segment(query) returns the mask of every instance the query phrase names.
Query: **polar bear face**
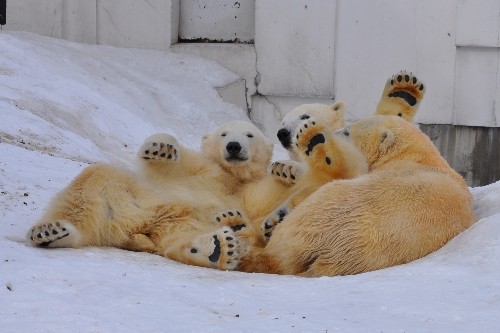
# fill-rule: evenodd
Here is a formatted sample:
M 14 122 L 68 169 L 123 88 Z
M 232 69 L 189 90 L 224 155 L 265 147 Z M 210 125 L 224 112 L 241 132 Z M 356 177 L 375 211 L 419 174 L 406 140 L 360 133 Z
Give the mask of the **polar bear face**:
M 363 154 L 366 158 L 370 166 L 379 165 L 387 161 L 402 160 L 410 160 L 415 156 L 419 155 L 423 156 L 431 150 L 434 152 L 435 148 L 426 135 L 413 125 L 402 118 L 397 116 L 374 116 L 357 121 L 346 127 L 337 131 L 336 134 L 342 136 L 353 143 Z
M 342 102 L 336 102 L 332 105 L 316 104 L 305 104 L 296 108 L 287 114 L 283 119 L 282 124 L 277 133 L 277 137 L 284 148 L 288 150 L 290 157 L 294 160 L 299 160 L 298 154 L 294 150 L 292 143 L 292 138 L 293 132 L 302 121 L 311 117 L 313 117 L 327 124 L 333 131 L 342 128 L 344 125 L 344 118 L 345 104 Z
M 218 164 L 224 169 L 230 172 L 238 178 L 243 179 L 249 177 L 254 177 L 265 173 L 272 157 L 273 145 L 271 141 L 255 126 L 249 122 L 241 121 L 232 121 L 223 124 L 214 131 L 203 136 L 202 143 L 202 151 L 208 158 Z

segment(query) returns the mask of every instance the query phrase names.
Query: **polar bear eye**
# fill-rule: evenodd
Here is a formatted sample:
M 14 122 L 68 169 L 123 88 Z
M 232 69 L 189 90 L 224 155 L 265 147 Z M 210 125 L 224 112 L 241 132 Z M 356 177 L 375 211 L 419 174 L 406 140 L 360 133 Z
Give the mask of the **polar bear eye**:
M 255 136 L 251 133 L 247 133 L 247 137 L 249 138 L 253 138 Z
M 349 131 L 348 130 L 344 130 L 342 134 L 347 137 L 350 135 Z
M 308 119 L 311 117 L 305 114 L 301 116 L 300 119 L 303 120 Z
M 224 132 L 221 134 L 221 137 L 225 137 L 227 134 L 228 133 Z

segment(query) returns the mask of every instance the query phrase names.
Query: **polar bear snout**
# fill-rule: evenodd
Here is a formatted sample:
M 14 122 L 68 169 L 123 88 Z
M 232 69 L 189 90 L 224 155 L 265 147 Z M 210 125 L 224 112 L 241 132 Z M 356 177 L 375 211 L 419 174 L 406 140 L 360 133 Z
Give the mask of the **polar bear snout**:
M 236 141 L 232 141 L 228 143 L 227 144 L 225 148 L 226 152 L 225 154 L 226 160 L 231 161 L 243 161 L 247 159 L 247 157 L 245 151 L 240 143 Z
M 283 147 L 287 149 L 290 148 L 291 144 L 291 132 L 286 128 L 282 128 L 277 132 L 277 136 L 279 140 Z
M 237 155 L 241 152 L 242 148 L 240 143 L 235 141 L 234 141 L 227 143 L 226 148 L 227 152 L 231 155 Z

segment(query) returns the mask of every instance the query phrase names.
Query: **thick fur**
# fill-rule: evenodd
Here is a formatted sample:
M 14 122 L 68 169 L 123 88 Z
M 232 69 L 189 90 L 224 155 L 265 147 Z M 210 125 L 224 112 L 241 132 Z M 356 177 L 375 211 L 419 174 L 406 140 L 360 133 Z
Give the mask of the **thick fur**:
M 201 153 L 184 148 L 171 135 L 159 134 L 148 138 L 139 151 L 142 167 L 139 177 L 128 171 L 110 165 L 97 165 L 88 167 L 64 190 L 58 194 L 42 218 L 28 231 L 28 241 L 34 245 L 54 247 L 110 246 L 133 250 L 153 252 L 189 264 L 226 269 L 234 268 L 238 260 L 239 248 L 234 232 L 240 229 L 247 221 L 238 196 L 248 183 L 256 182 L 266 176 L 266 170 L 272 154 L 273 145 L 254 125 L 241 121 L 225 123 L 215 131 L 204 136 Z
M 323 186 L 294 209 L 275 230 L 268 244 L 262 249 L 253 247 L 238 266 L 241 271 L 300 275 L 310 277 L 355 274 L 379 269 L 409 262 L 422 257 L 440 248 L 449 240 L 474 223 L 471 195 L 463 178 L 454 171 L 441 156 L 428 137 L 410 123 L 397 116 L 376 116 L 356 122 L 342 131 L 363 154 L 367 159 L 370 170 L 368 174 L 350 180 L 335 180 Z

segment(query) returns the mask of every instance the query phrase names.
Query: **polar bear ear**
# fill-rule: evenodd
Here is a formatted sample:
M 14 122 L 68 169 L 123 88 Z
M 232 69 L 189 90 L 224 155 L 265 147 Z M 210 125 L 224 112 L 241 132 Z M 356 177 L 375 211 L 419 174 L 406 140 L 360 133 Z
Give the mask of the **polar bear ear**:
M 383 129 L 385 130 L 381 131 L 380 138 L 380 145 L 379 145 L 382 151 L 386 151 L 392 147 L 395 142 L 395 138 L 394 134 L 391 130 L 387 129 Z
M 343 114 L 346 109 L 346 107 L 345 103 L 341 101 L 337 101 L 329 106 L 330 110 L 336 112 L 341 113 Z
M 203 135 L 201 139 L 202 143 L 208 139 L 211 135 L 211 133 L 207 133 Z

